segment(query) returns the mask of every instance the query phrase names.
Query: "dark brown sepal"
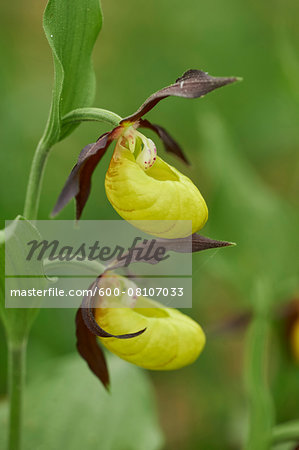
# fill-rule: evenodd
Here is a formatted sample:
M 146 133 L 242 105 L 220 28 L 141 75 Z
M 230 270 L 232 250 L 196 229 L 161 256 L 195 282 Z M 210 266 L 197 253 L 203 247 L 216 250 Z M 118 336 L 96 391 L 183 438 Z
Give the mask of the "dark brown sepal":
M 166 250 L 174 251 L 180 253 L 188 253 L 192 248 L 192 253 L 210 249 L 236 245 L 234 243 L 223 241 L 214 240 L 207 237 L 202 236 L 198 234 L 194 233 L 192 236 L 192 246 L 190 242 L 190 237 L 174 239 L 161 239 L 157 240 L 157 244 L 164 246 L 168 249 Z
M 74 196 L 76 199 L 76 218 L 79 219 L 90 193 L 92 175 L 96 167 L 106 152 L 113 139 L 116 139 L 123 127 L 118 127 L 113 130 L 102 135 L 95 143 L 87 145 L 83 149 L 79 155 L 77 163 L 72 170 L 56 203 L 51 215 L 54 216 L 58 214 Z
M 192 236 L 192 252 L 196 252 L 204 250 L 230 246 L 235 246 L 236 244 L 232 242 L 214 240 L 204 236 L 194 233 Z
M 161 247 L 165 248 L 165 251 L 171 251 L 179 253 L 192 253 L 210 249 L 237 245 L 231 242 L 214 240 L 197 234 L 196 233 L 191 236 L 183 238 L 169 239 L 149 239 L 146 245 L 142 244 L 136 247 L 142 248 L 144 252 L 150 247 L 153 256 L 145 261 L 140 259 L 137 252 L 131 255 L 130 264 L 138 262 L 144 262 L 153 265 L 157 264 L 161 261 L 155 257 L 156 250 Z M 115 270 L 115 269 L 127 266 L 126 259 L 130 252 L 126 252 L 120 260 L 114 260 L 109 262 L 105 270 Z
M 215 77 L 211 76 L 207 73 L 200 70 L 195 70 L 191 69 L 184 73 L 181 77 L 177 79 L 175 83 L 160 90 L 150 96 L 135 113 L 123 119 L 120 123 L 127 122 L 134 122 L 140 119 L 145 114 L 151 110 L 155 105 L 163 99 L 170 96 L 189 98 L 199 98 L 216 89 L 239 80 L 235 77 Z
M 92 333 L 86 326 L 82 316 L 82 310 L 83 309 L 79 308 L 76 315 L 76 332 L 77 342 L 76 346 L 78 351 L 81 356 L 86 362 L 91 370 L 103 384 L 106 389 L 109 390 L 109 374 L 104 353 L 98 344 L 96 335 Z
M 148 120 L 144 119 L 140 119 L 139 123 L 141 124 L 138 126 L 145 128 L 150 129 L 156 133 L 159 136 L 163 143 L 166 151 L 174 154 L 182 160 L 187 164 L 190 165 L 190 163 L 184 154 L 182 149 L 180 146 L 164 128 L 160 126 L 155 124 L 151 124 Z

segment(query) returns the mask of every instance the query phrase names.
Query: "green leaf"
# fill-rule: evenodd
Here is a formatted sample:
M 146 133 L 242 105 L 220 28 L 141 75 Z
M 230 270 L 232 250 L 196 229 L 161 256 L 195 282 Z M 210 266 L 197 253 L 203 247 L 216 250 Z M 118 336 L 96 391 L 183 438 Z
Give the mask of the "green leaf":
M 108 359 L 112 377 L 111 393 L 107 393 L 98 380 L 88 369 L 86 364 L 76 355 L 50 360 L 45 367 L 41 366 L 39 375 L 28 384 L 25 399 L 23 449 L 55 450 L 59 449 L 72 450 L 79 450 L 83 448 L 89 450 L 138 450 L 142 449 L 151 450 L 157 450 L 162 447 L 163 441 L 161 432 L 157 423 L 153 392 L 145 372 L 138 368 L 110 355 Z M 7 405 L 5 401 L 0 406 L 0 447 L 4 448 L 5 433 L 3 431 L 7 424 Z
M 29 330 L 38 310 L 37 308 L 5 308 L 5 268 L 7 273 L 19 275 L 25 275 L 24 271 L 24 256 L 28 251 L 24 243 L 36 239 L 40 240 L 40 234 L 31 222 L 28 221 L 19 215 L 9 226 L 5 231 L 5 242 L 0 243 L 0 317 L 2 318 L 8 337 L 10 341 L 18 343 L 27 337 Z M 43 276 L 44 274 L 42 261 L 35 261 L 34 274 Z M 22 289 L 22 278 L 13 279 L 13 289 Z M 45 279 L 35 280 L 35 287 L 38 282 L 42 289 Z M 1 234 L 3 239 L 3 230 Z
M 49 0 L 44 15 L 44 30 L 53 54 L 55 76 L 50 117 L 45 138 L 50 146 L 63 138 L 77 126 L 73 124 L 61 130 L 61 118 L 74 109 L 90 106 L 93 100 L 95 91 L 95 76 L 91 60 L 92 50 L 102 25 L 102 15 L 99 0 L 74 0 L 70 1 L 60 0 Z

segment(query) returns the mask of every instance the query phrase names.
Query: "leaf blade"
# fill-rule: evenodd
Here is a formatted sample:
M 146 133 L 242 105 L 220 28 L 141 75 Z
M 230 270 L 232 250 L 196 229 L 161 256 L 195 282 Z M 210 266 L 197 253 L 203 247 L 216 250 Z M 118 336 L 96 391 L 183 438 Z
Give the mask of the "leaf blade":
M 102 25 L 102 15 L 99 0 L 75 0 L 68 2 L 61 0 L 49 0 L 44 13 L 43 27 L 53 55 L 54 65 L 54 84 L 51 110 L 46 135 L 51 144 L 66 137 L 77 125 L 73 124 L 63 129 L 61 133 L 61 118 L 73 109 L 89 106 L 92 102 L 95 91 L 95 77 L 91 57 L 94 45 Z

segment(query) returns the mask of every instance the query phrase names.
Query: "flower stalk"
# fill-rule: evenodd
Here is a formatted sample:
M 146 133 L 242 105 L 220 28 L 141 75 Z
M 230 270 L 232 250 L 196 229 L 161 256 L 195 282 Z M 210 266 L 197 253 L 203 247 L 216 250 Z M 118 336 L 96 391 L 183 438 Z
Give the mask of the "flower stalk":
M 8 368 L 9 390 L 10 401 L 9 422 L 9 429 L 8 450 L 18 450 L 21 448 L 22 428 L 22 414 L 23 396 L 25 376 L 26 356 L 27 338 L 25 338 L 19 342 L 8 341 Z
M 272 431 L 274 423 L 274 408 L 273 401 L 268 381 L 268 363 L 269 359 L 268 348 L 271 330 L 269 315 L 269 299 L 267 291 L 262 283 L 258 283 L 256 291 L 254 296 L 255 300 L 255 314 L 252 322 L 248 330 L 246 355 L 245 374 L 245 379 L 247 387 L 249 403 L 249 427 L 246 446 L 246 450 L 269 450 L 272 437 Z
M 32 163 L 30 174 L 29 176 L 26 194 L 24 210 L 23 214 L 26 219 L 33 220 L 37 218 L 42 182 L 43 176 L 50 148 L 42 138 L 36 149 Z

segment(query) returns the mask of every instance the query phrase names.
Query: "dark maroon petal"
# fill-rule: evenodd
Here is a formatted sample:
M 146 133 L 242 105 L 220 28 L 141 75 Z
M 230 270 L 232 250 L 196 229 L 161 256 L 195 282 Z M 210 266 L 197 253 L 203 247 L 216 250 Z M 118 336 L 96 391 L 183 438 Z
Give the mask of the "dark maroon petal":
M 207 73 L 200 70 L 189 70 L 184 73 L 182 77 L 178 78 L 175 83 L 158 91 L 150 96 L 135 113 L 123 119 L 120 123 L 127 122 L 135 122 L 154 107 L 157 103 L 168 96 L 172 96 L 188 98 L 199 98 L 218 88 L 234 82 L 239 79 L 235 77 L 214 77 L 207 74 Z
M 160 239 L 156 242 L 161 246 L 165 246 L 168 250 L 177 252 L 182 253 L 190 252 L 190 246 L 192 249 L 192 253 L 193 253 L 205 250 L 223 247 L 235 245 L 235 244 L 230 242 L 224 241 L 220 241 L 208 238 L 195 233 L 192 236 L 192 248 L 190 242 L 190 237 L 174 239 Z
M 145 244 L 140 245 L 145 252 L 147 248 L 151 248 L 152 256 L 150 259 L 144 260 L 140 260 L 138 256 L 138 251 L 131 255 L 130 265 L 136 262 L 144 262 L 153 265 L 157 264 L 161 261 L 155 257 L 155 250 L 161 247 L 165 248 L 165 252 L 170 251 L 181 253 L 197 252 L 210 249 L 235 245 L 234 243 L 223 241 L 214 240 L 197 234 L 192 234 L 192 244 L 190 237 L 171 239 L 156 239 L 150 240 Z M 106 270 L 112 270 L 127 266 L 127 262 L 126 258 L 129 254 L 129 252 L 124 254 L 120 260 L 111 261 L 106 268 Z
M 90 331 L 92 333 L 97 336 L 104 338 L 109 338 L 111 337 L 121 339 L 127 339 L 136 337 L 143 333 L 147 328 L 131 333 L 118 335 L 114 335 L 107 332 L 100 327 L 96 321 L 94 315 L 94 309 L 96 308 L 95 301 L 98 295 L 92 296 L 94 295 L 89 295 L 84 297 L 81 305 L 82 315 L 84 322 L 86 326 Z M 91 292 L 96 292 L 96 288 L 100 286 L 101 278 L 103 274 L 94 281 L 88 289 Z
M 97 342 L 97 338 L 86 326 L 82 316 L 82 311 L 80 307 L 76 315 L 76 332 L 77 342 L 76 346 L 78 351 L 81 356 L 87 363 L 92 372 L 96 375 L 103 384 L 106 389 L 109 389 L 109 375 L 107 366 L 104 354 Z
M 195 234 L 192 235 L 192 252 L 196 252 L 204 250 L 217 248 L 236 245 L 237 244 L 231 242 L 214 240 L 207 237 L 202 236 L 195 233 Z
M 76 215 L 77 221 L 80 217 L 89 195 L 91 186 L 91 177 L 97 165 L 105 153 L 113 139 L 117 138 L 121 127 L 118 127 L 113 130 L 104 134 L 98 139 L 96 143 L 90 144 L 83 148 L 78 158 L 78 162 L 74 167 L 71 172 L 59 197 L 51 215 L 54 216 L 62 210 L 74 196 L 76 199 Z
M 140 119 L 139 123 L 140 125 L 138 126 L 150 129 L 156 133 L 164 143 L 165 150 L 169 152 L 174 154 L 184 161 L 185 163 L 190 164 L 183 152 L 183 151 L 180 146 L 169 134 L 164 128 L 160 126 L 155 124 L 151 124 L 148 120 L 144 119 Z

